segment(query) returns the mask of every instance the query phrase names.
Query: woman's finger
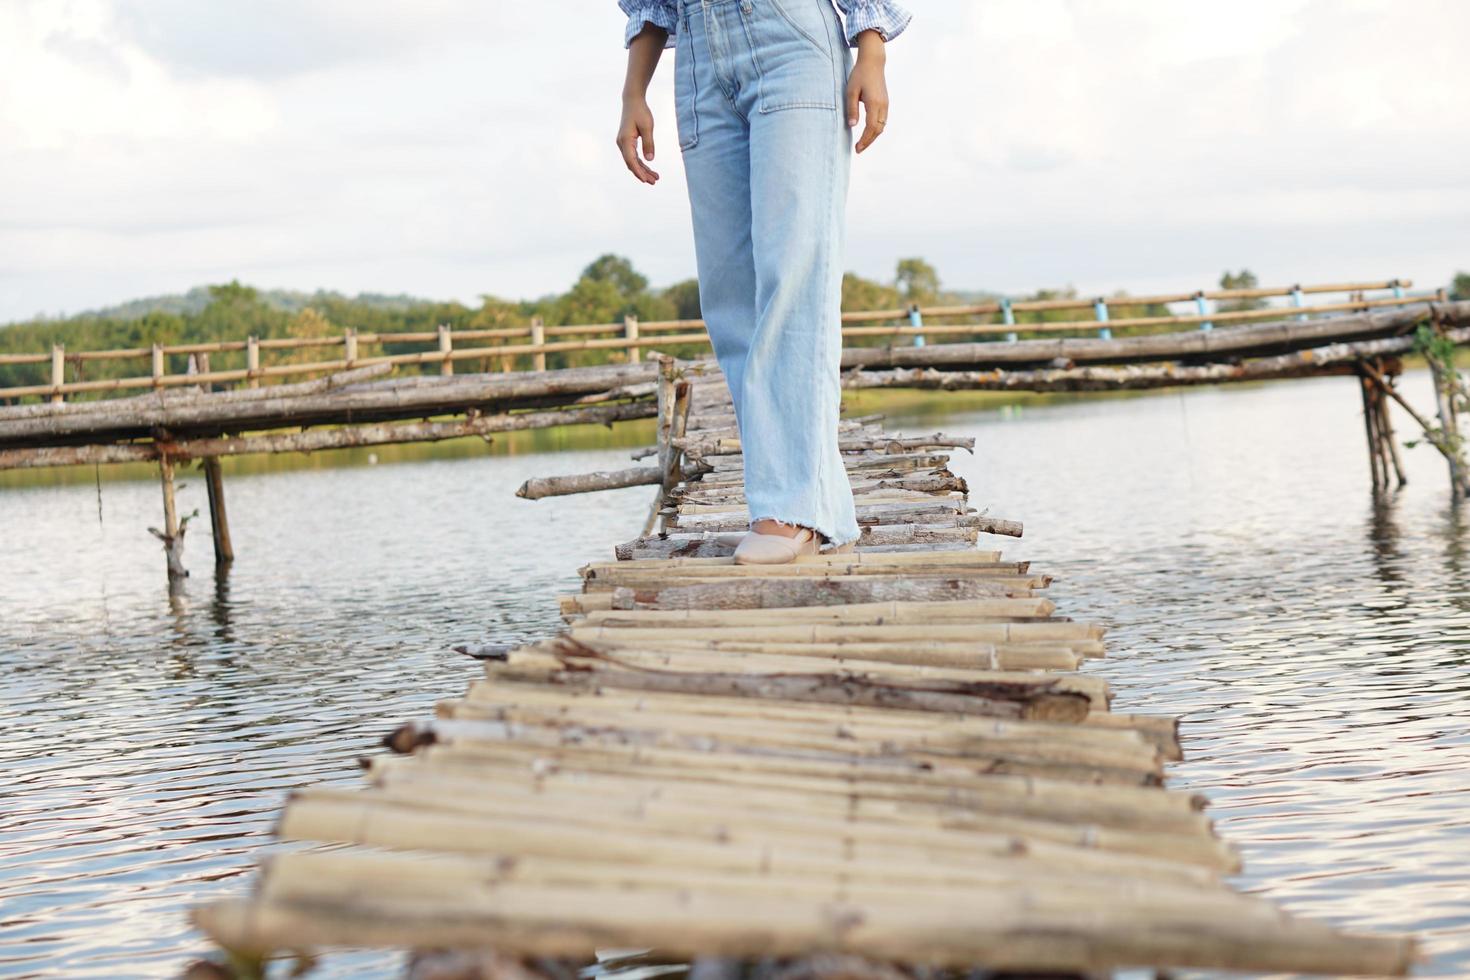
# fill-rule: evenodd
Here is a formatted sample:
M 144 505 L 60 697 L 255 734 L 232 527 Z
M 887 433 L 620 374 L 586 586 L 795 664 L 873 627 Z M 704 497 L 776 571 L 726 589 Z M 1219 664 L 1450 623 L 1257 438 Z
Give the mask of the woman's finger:
M 653 124 L 651 118 L 640 132 L 642 142 L 644 159 L 651 161 L 654 159 L 655 150 L 654 147 Z
M 640 181 L 651 184 L 656 182 L 658 176 L 640 160 L 637 151 L 637 133 L 635 129 L 621 134 L 618 140 L 618 146 L 628 170 Z
M 886 127 L 886 123 L 888 107 L 886 101 L 875 99 L 864 103 L 865 129 L 856 146 L 856 151 L 861 152 L 873 143 L 883 132 Z
M 886 124 L 872 114 L 870 109 L 866 118 L 866 124 L 863 134 L 856 146 L 856 152 L 860 153 L 873 143 L 882 133 Z
M 861 89 L 853 80 L 849 82 L 846 95 L 846 107 L 848 127 L 856 127 L 858 120 L 858 109 L 861 97 Z

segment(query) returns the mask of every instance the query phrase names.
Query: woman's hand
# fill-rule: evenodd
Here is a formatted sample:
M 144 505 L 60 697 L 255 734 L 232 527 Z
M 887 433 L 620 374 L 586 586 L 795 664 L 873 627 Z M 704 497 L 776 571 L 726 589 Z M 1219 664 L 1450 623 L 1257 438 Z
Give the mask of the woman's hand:
M 644 97 L 624 97 L 621 123 L 616 141 L 628 169 L 640 181 L 652 185 L 658 181 L 660 175 L 650 168 L 639 155 L 640 141 L 643 157 L 648 161 L 653 161 L 655 151 L 653 135 L 654 121 L 652 112 Z
M 668 35 L 666 31 L 651 23 L 645 23 L 643 29 L 632 41 L 629 47 L 628 64 L 622 99 L 622 116 L 616 141 L 628 170 L 640 181 L 653 186 L 660 176 L 644 162 L 654 160 L 654 118 L 646 99 L 646 93 L 659 61 Z
M 858 105 L 863 104 L 865 128 L 856 146 L 856 152 L 861 153 L 881 135 L 886 125 L 889 104 L 885 75 L 886 51 L 882 36 L 875 30 L 865 30 L 858 35 L 858 55 L 847 84 L 846 94 L 848 125 L 855 128 L 858 122 Z

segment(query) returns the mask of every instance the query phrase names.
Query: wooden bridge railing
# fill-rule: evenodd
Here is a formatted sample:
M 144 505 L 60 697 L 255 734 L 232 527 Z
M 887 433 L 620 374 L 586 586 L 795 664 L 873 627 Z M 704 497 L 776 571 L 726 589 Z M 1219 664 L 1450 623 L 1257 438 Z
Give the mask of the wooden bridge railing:
M 261 381 L 313 375 L 375 365 L 437 365 L 442 374 L 453 374 L 456 361 L 499 359 L 502 371 L 513 371 L 516 358 L 529 354 L 532 370 L 546 370 L 548 353 L 620 349 L 631 363 L 639 360 L 643 348 L 709 344 L 702 319 L 641 322 L 630 316 L 621 323 L 545 326 L 538 317 L 525 327 L 455 330 L 443 325 L 433 332 L 361 333 L 347 328 L 341 335 L 309 338 L 256 338 L 69 353 L 59 344 L 47 353 L 0 354 L 0 365 L 50 363 L 49 383 L 0 388 L 0 401 L 39 396 L 58 402 L 73 394 L 213 384 L 260 385 Z M 1094 331 L 1107 338 L 1113 330 L 1139 330 L 1195 324 L 1208 331 L 1215 325 L 1280 317 L 1285 310 L 1301 317 L 1397 305 L 1425 297 L 1408 295 L 1409 280 L 1395 280 L 1206 291 L 1157 295 L 1014 301 L 1003 299 L 984 303 L 846 312 L 842 316 L 844 338 L 890 337 L 921 346 L 929 336 L 980 338 L 1001 335 L 1012 342 L 1021 334 Z M 85 362 L 145 359 L 151 363 L 148 375 L 66 381 L 67 363 L 78 373 Z M 1111 319 L 1110 306 L 1132 308 L 1193 302 L 1193 313 Z M 262 352 L 340 349 L 341 356 L 308 362 L 261 364 Z M 1287 298 L 1292 306 L 1228 311 L 1210 310 L 1210 303 Z M 244 352 L 244 368 L 208 370 L 207 355 Z M 361 356 L 362 347 L 421 343 L 433 346 L 423 351 Z M 1025 316 L 1071 310 L 1089 310 L 1090 318 L 1027 322 Z M 186 373 L 168 371 L 169 356 L 201 355 Z M 1347 301 L 1308 304 L 1307 295 L 1347 294 Z M 1367 292 L 1390 291 L 1389 296 L 1367 297 Z M 966 322 L 932 322 L 974 317 Z

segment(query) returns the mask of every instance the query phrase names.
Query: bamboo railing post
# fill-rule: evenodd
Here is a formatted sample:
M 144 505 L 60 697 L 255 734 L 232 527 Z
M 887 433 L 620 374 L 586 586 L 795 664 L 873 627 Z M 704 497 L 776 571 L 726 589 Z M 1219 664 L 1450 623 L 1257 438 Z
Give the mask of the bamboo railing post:
M 153 343 L 151 350 L 151 371 L 152 385 L 155 390 L 161 388 L 165 365 L 163 349 L 159 343 Z
M 256 336 L 252 335 L 247 338 L 246 345 L 246 355 L 247 387 L 254 389 L 260 386 L 258 375 L 260 368 L 259 342 Z
M 625 338 L 628 343 L 627 352 L 628 363 L 638 363 L 640 359 L 640 349 L 636 343 L 639 337 L 639 324 L 636 316 L 626 315 L 624 319 L 624 332 Z
M 349 328 L 344 331 L 344 360 L 348 369 L 352 368 L 358 358 L 358 342 L 357 333 L 354 328 Z
M 440 371 L 441 375 L 454 375 L 453 361 L 450 356 L 452 349 L 452 338 L 449 325 L 442 324 L 437 327 L 438 341 L 438 349 L 443 355 Z
M 531 336 L 531 344 L 536 347 L 541 347 L 545 342 L 545 329 L 544 322 L 541 316 L 533 316 L 530 326 Z M 537 351 L 533 356 L 533 365 L 535 371 L 543 371 L 547 369 L 545 351 Z
M 64 394 L 61 390 L 61 386 L 65 384 L 65 362 L 64 345 L 58 344 L 53 344 L 51 354 L 51 383 L 55 390 L 51 396 L 51 401 L 55 403 L 64 402 Z

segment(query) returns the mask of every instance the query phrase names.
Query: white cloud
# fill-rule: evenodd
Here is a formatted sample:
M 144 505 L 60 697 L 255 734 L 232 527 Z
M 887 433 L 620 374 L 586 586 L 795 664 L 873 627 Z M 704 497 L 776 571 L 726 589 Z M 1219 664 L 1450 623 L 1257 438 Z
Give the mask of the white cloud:
M 622 76 L 621 23 L 612 0 L 425 0 L 268 0 L 231 6 L 182 0 L 7 0 L 0 4 L 0 321 L 237 277 L 263 285 L 401 291 L 471 300 L 482 291 L 524 297 L 563 288 L 600 251 L 625 252 L 658 283 L 693 271 L 685 189 L 672 137 L 671 73 L 661 70 L 652 98 L 662 137 L 657 189 L 630 180 L 611 146 Z M 890 50 L 891 124 L 882 142 L 856 161 L 849 210 L 849 267 L 886 277 L 900 255 L 926 255 L 951 285 L 1021 290 L 1072 282 L 1086 289 L 1196 287 L 1244 264 L 1272 282 L 1402 274 L 1436 285 L 1470 260 L 1470 131 L 1465 126 L 1470 65 L 1458 49 L 1470 32 L 1470 5 L 1453 0 L 1243 0 L 1227 5 L 1145 0 L 913 0 L 915 22 Z

